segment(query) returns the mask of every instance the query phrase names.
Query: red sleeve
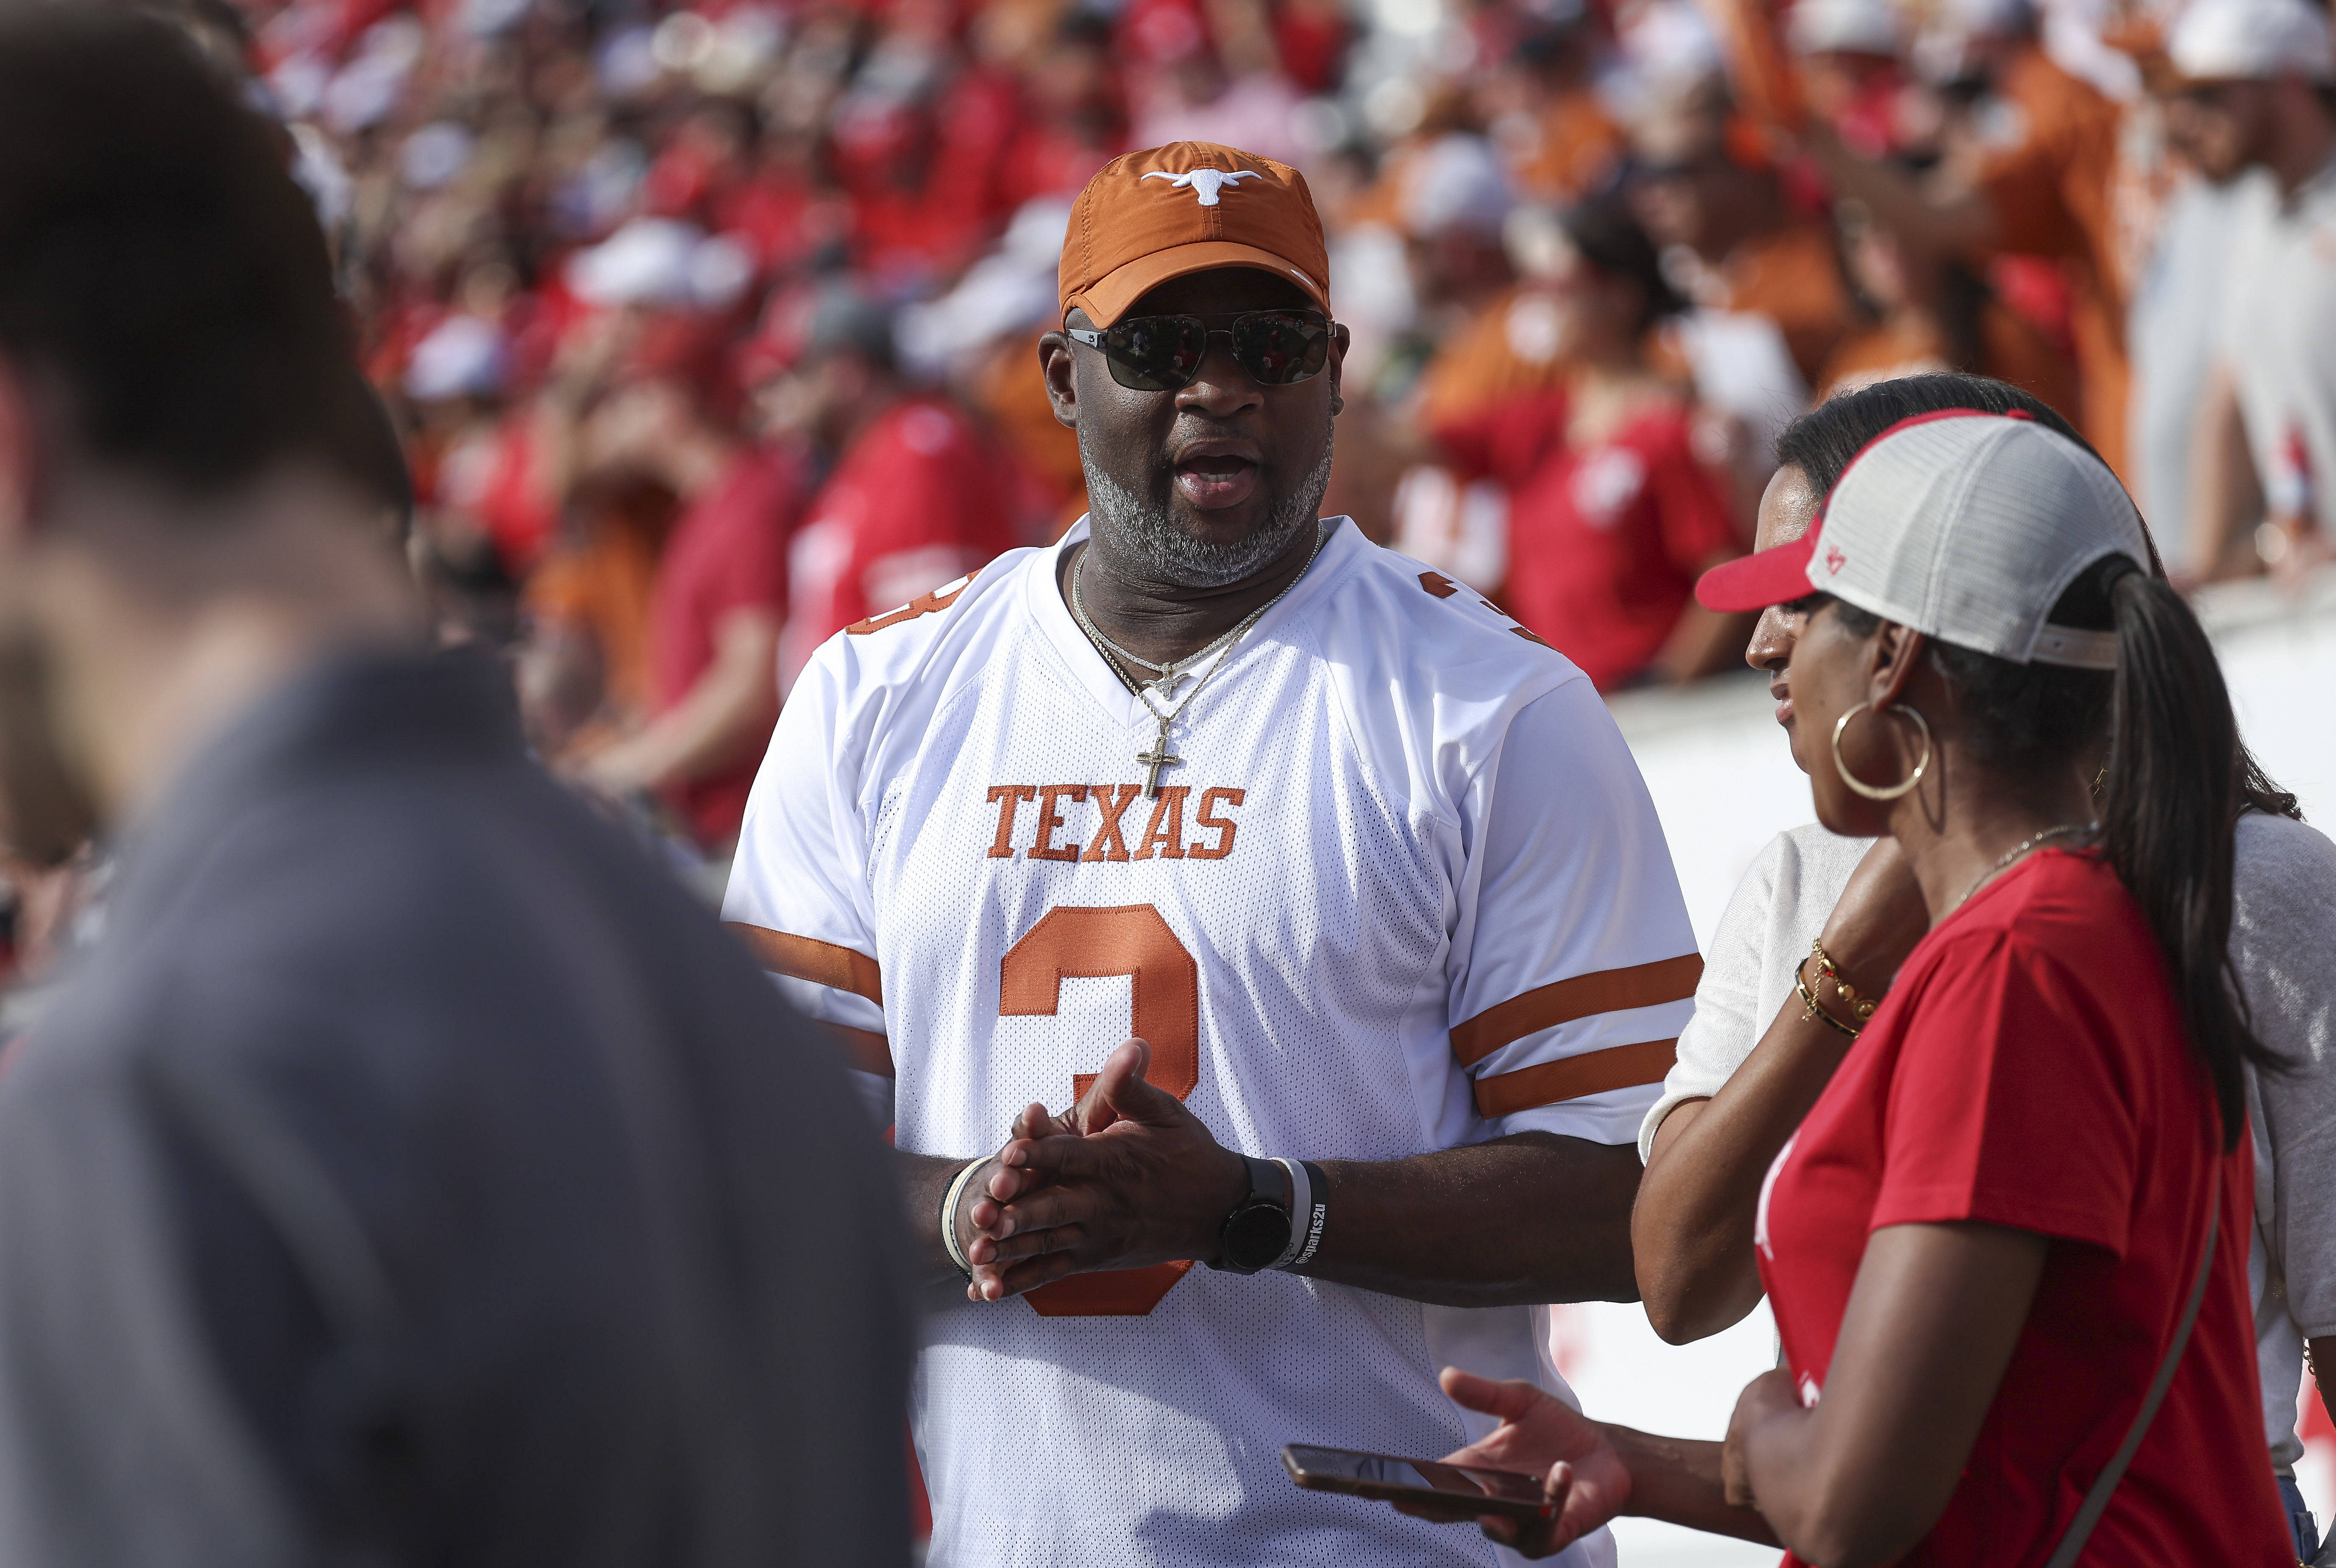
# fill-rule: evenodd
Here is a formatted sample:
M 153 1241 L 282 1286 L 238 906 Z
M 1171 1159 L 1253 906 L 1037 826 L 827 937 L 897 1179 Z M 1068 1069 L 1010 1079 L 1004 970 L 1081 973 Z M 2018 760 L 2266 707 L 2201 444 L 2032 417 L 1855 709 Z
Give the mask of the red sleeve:
M 793 471 L 774 464 L 759 472 L 730 500 L 735 512 L 723 520 L 720 571 L 708 574 L 701 590 L 709 622 L 741 608 L 760 608 L 784 616 L 788 605 L 786 562 L 788 539 L 797 520 L 802 494 Z
M 1562 394 L 1552 393 L 1517 397 L 1493 405 L 1475 414 L 1439 425 L 1433 434 L 1446 464 L 1463 482 L 1489 478 L 1513 491 L 1527 481 L 1551 450 L 1562 443 L 1566 426 L 1566 404 Z
M 2117 1026 L 2056 961 L 1988 931 L 1945 955 L 1921 989 L 1892 1083 L 1884 1128 L 1884 1173 L 1869 1225 L 1977 1221 L 2097 1245 L 2122 1257 L 2138 1175 L 2139 1121 L 2119 1047 Z
M 1720 484 L 1692 452 L 1688 417 L 1682 414 L 1650 455 L 1652 489 L 1666 554 L 1677 570 L 1691 574 L 1700 570 L 1716 557 L 1740 554 L 1745 547 Z

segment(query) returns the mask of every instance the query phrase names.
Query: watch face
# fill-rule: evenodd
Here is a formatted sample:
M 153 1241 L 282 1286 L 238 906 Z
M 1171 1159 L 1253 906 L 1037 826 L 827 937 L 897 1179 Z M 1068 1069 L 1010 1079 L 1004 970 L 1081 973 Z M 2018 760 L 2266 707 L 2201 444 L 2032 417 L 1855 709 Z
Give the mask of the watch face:
M 1277 1260 L 1287 1247 L 1293 1231 L 1289 1213 L 1275 1205 L 1257 1203 L 1238 1212 L 1229 1220 L 1222 1236 L 1227 1264 L 1248 1272 L 1263 1269 Z

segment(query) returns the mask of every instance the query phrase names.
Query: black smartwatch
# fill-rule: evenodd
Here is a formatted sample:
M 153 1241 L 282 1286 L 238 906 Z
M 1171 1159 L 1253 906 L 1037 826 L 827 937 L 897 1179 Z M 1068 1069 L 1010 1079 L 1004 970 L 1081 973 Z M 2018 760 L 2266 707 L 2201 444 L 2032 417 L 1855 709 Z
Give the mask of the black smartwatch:
M 1272 1265 L 1288 1251 L 1292 1236 L 1290 1182 L 1283 1167 L 1272 1160 L 1243 1156 L 1249 1177 L 1248 1192 L 1224 1221 L 1221 1232 L 1220 1260 L 1212 1266 L 1227 1272 L 1250 1276 Z

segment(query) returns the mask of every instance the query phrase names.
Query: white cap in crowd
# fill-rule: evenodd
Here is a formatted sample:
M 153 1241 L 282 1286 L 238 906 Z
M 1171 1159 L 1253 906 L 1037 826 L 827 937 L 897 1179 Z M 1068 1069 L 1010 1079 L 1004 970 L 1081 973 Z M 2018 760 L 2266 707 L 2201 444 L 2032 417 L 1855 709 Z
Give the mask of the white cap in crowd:
M 2194 0 L 2175 23 L 2168 41 L 2168 53 L 2175 68 L 2191 81 L 2263 80 L 2293 73 L 2317 83 L 2336 82 L 2336 56 L 2328 14 L 2310 0 Z
M 2143 527 L 2130 498 L 2107 466 L 2075 443 L 2024 417 L 1954 411 L 1904 419 L 1862 450 L 1830 492 L 1820 523 L 1803 539 L 1714 569 L 1698 583 L 1698 599 L 1716 610 L 1751 610 L 1793 601 L 1816 590 L 1950 644 L 2012 661 L 2105 670 L 2117 667 L 2116 633 L 2056 625 L 2049 612 L 2076 578 L 2107 556 L 2124 554 L 2139 569 L 2149 557 Z
M 1897 9 L 1886 0 L 1796 0 L 1787 24 L 1787 38 L 1794 50 L 1800 54 L 1844 53 L 1890 57 L 1899 54 L 1904 31 Z

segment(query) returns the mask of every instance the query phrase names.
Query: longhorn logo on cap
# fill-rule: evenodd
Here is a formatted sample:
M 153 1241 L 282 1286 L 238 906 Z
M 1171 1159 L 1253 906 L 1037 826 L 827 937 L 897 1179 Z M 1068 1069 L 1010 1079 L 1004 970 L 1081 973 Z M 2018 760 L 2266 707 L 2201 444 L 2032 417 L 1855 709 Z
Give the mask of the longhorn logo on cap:
M 1191 170 L 1182 175 L 1173 175 L 1165 171 L 1151 171 L 1141 177 L 1145 180 L 1157 178 L 1170 180 L 1173 188 L 1193 190 L 1202 207 L 1218 206 L 1222 188 L 1233 185 L 1245 179 L 1263 178 L 1254 170 L 1222 171 L 1206 168 Z

